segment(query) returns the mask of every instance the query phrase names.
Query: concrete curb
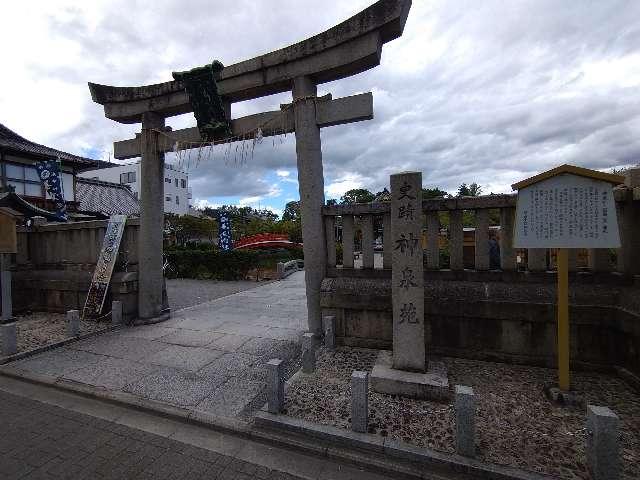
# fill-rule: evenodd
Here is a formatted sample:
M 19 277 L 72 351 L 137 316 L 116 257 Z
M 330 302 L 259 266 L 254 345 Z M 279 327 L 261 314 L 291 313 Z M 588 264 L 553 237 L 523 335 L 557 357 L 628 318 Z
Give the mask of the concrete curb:
M 23 359 L 40 353 L 58 348 L 82 340 L 86 339 L 116 330 L 122 327 L 122 325 L 112 325 L 103 329 L 91 332 L 86 334 L 68 338 L 61 341 L 46 345 L 30 350 L 22 352 L 9 356 L 0 357 L 0 365 Z
M 358 433 L 335 427 L 317 424 L 304 420 L 281 415 L 272 414 L 262 410 L 256 413 L 255 424 L 259 427 L 309 436 L 335 446 L 339 450 L 338 446 L 364 451 L 371 452 L 378 455 L 382 454 L 391 459 L 406 460 L 444 472 L 463 474 L 476 478 L 496 480 L 549 480 L 553 478 L 515 468 L 487 463 L 458 455 L 445 453 L 416 447 L 402 442 L 370 434 Z

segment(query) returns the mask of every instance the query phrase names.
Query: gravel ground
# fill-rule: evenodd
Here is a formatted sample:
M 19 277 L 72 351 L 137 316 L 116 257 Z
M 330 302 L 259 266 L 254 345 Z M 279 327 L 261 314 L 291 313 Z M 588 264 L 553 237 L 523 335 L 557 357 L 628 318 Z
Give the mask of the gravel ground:
M 170 307 L 173 311 L 183 308 L 196 305 L 239 292 L 252 289 L 266 284 L 271 282 L 265 281 L 227 281 L 184 279 L 167 279 L 166 282 L 167 293 Z
M 478 458 L 494 463 L 508 465 L 565 479 L 588 479 L 585 455 L 585 407 L 560 407 L 548 401 L 543 392 L 543 384 L 554 381 L 556 372 L 550 369 L 446 358 L 450 385 L 460 384 L 472 386 L 477 397 L 476 427 Z M 378 351 L 352 348 L 341 348 L 332 353 L 322 349 L 318 352 L 317 371 L 311 375 L 302 375 L 288 388 L 285 408 L 288 415 L 324 424 L 350 429 L 350 376 L 353 369 L 371 371 Z M 415 400 L 369 392 L 370 433 L 387 436 L 419 446 L 446 452 L 454 452 L 454 421 L 452 405 Z M 621 379 L 605 374 L 575 372 L 571 378 L 575 388 L 583 393 L 587 403 L 608 406 L 621 418 L 621 453 L 625 479 L 640 479 L 640 396 Z
M 16 316 L 17 326 L 17 352 L 27 351 L 64 340 L 69 338 L 66 331 L 66 315 L 61 313 L 33 312 L 28 314 Z M 109 322 L 81 321 L 80 328 L 80 334 L 82 335 L 111 326 Z

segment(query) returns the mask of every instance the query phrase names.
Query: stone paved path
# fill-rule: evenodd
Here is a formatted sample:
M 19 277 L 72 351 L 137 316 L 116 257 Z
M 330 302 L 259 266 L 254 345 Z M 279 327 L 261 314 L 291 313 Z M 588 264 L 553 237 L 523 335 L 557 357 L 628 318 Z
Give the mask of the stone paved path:
M 108 479 L 211 480 L 253 480 L 262 479 L 285 480 L 345 480 L 349 479 L 388 480 L 392 478 L 325 458 L 301 453 L 169 419 L 62 391 L 0 376 L 0 423 L 2 430 L 0 437 L 0 477 L 4 480 L 25 479 L 34 480 L 45 479 L 104 480 Z
M 193 410 L 231 418 L 247 416 L 266 401 L 264 364 L 271 358 L 281 358 L 287 362 L 289 374 L 296 370 L 300 351 L 299 336 L 306 327 L 306 305 L 303 272 L 297 272 L 286 279 L 174 312 L 171 320 L 155 325 L 123 328 L 117 331 L 74 343 L 3 367 L 80 383 L 103 389 L 126 392 L 141 397 Z

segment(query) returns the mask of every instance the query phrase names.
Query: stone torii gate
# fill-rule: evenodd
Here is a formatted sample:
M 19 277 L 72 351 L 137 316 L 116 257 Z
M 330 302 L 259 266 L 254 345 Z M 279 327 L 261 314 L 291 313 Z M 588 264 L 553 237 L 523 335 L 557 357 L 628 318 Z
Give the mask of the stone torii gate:
M 351 18 L 319 34 L 293 45 L 224 68 L 215 80 L 229 119 L 232 103 L 292 90 L 293 105 L 289 108 L 233 119 L 230 123 L 234 137 L 246 135 L 263 125 L 263 136 L 295 131 L 301 213 L 309 332 L 321 333 L 320 287 L 325 274 L 326 244 L 321 210 L 325 201 L 320 128 L 374 118 L 372 93 L 336 99 L 317 97 L 317 85 L 354 75 L 379 65 L 383 44 L 401 36 L 411 5 L 411 0 L 380 0 Z M 163 83 L 136 87 L 118 87 L 88 83 L 94 101 L 104 106 L 105 117 L 121 123 L 142 123 L 142 131 L 134 139 L 114 142 L 114 157 L 120 159 L 141 157 L 141 214 L 139 244 L 139 315 L 140 319 L 153 319 L 162 315 L 163 275 L 162 271 L 163 225 L 164 153 L 173 150 L 175 142 L 200 142 L 201 138 L 197 127 L 174 131 L 165 128 L 165 118 L 193 111 L 182 82 L 171 81 Z

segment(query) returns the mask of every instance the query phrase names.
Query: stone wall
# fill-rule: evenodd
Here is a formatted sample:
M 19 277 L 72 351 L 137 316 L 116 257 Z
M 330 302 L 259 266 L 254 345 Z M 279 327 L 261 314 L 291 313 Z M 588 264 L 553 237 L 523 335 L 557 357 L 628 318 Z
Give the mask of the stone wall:
M 15 313 L 27 311 L 41 311 L 64 312 L 70 309 L 82 309 L 101 247 L 108 221 L 87 221 L 62 224 L 51 223 L 30 228 L 18 227 L 18 252 L 15 256 L 12 275 L 13 307 Z M 123 305 L 123 315 L 125 319 L 136 318 L 138 313 L 137 276 L 138 263 L 137 256 L 137 240 L 140 221 L 136 218 L 127 221 L 105 305 L 110 305 L 111 300 L 120 300 Z M 108 306 L 103 311 L 108 312 Z
M 459 272 L 425 272 L 425 318 L 427 350 L 432 354 L 501 361 L 553 367 L 556 361 L 555 273 L 482 272 L 470 271 Z M 609 368 L 619 365 L 640 376 L 640 281 L 613 274 L 578 274 L 570 277 L 571 293 L 570 306 L 572 368 Z M 392 320 L 391 281 L 380 272 L 379 278 L 356 278 L 348 276 L 325 279 L 322 286 L 321 303 L 324 315 L 336 315 L 337 344 L 390 349 L 392 344 Z

